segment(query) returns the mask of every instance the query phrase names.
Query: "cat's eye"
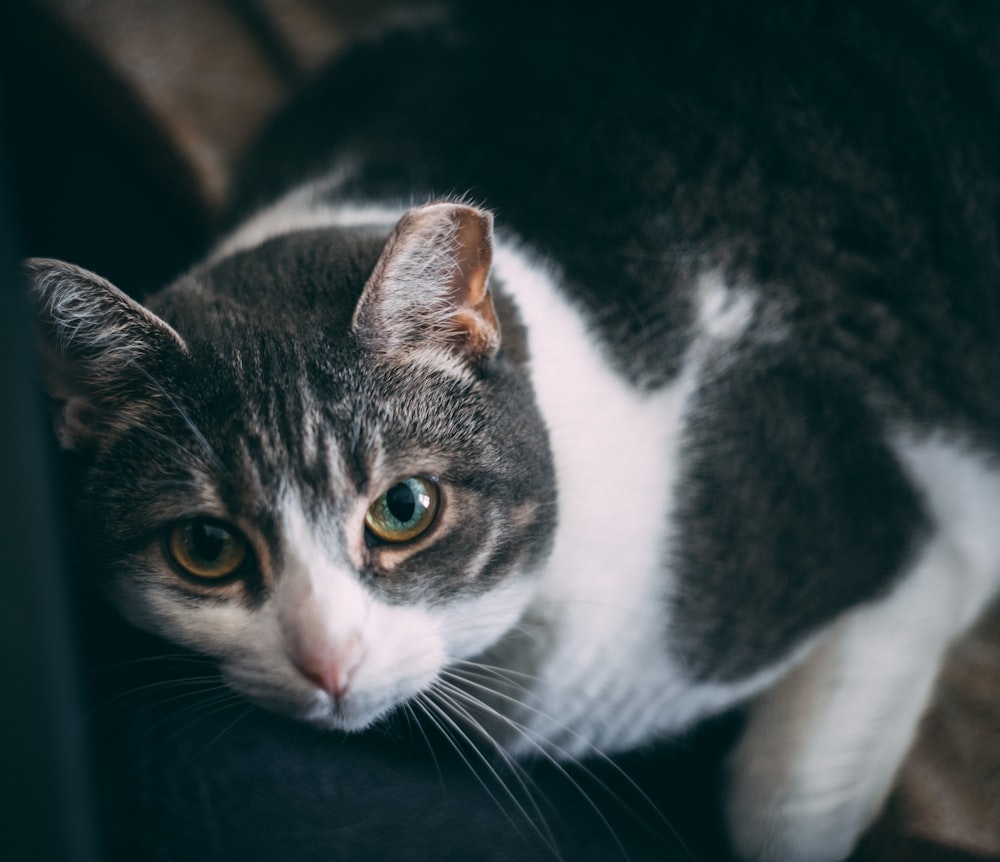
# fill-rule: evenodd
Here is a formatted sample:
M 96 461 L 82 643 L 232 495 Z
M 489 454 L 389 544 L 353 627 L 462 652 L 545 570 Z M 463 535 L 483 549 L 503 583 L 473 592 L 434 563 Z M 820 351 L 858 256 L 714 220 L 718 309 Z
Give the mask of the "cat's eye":
M 414 476 L 402 480 L 378 497 L 368 510 L 365 519 L 366 527 L 375 539 L 388 543 L 403 543 L 416 538 L 428 530 L 433 522 L 439 507 L 440 494 L 436 483 L 429 478 Z
M 198 517 L 179 521 L 171 527 L 167 537 L 167 548 L 173 561 L 186 575 L 203 580 L 220 580 L 236 573 L 247 559 L 248 553 L 247 541 L 235 528 L 217 520 L 204 517 Z

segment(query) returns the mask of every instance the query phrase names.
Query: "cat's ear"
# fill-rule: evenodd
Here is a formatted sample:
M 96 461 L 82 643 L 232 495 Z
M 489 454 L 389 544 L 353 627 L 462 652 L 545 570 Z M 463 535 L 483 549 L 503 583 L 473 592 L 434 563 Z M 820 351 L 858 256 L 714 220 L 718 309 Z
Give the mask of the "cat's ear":
M 23 265 L 36 304 L 39 338 L 39 356 L 43 381 L 56 409 L 56 432 L 62 445 L 70 450 L 85 447 L 101 435 L 113 434 L 136 422 L 142 405 L 159 397 L 156 374 L 188 351 L 182 339 L 167 323 L 104 279 L 79 267 L 51 259 L 30 259 Z
M 492 255 L 493 218 L 490 213 L 465 205 L 450 203 L 434 203 L 410 209 L 396 225 L 364 289 L 353 318 L 353 330 L 364 343 L 385 354 L 402 355 L 425 346 L 444 347 L 473 362 L 493 357 L 500 346 L 500 328 L 488 287 Z

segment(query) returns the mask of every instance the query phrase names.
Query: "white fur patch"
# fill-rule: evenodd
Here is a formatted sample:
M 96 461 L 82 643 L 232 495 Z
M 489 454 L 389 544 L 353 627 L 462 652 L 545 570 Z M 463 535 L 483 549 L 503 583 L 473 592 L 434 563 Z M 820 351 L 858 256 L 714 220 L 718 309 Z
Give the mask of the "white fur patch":
M 399 219 L 405 210 L 401 207 L 343 203 L 335 205 L 324 203 L 321 197 L 332 193 L 351 176 L 350 166 L 342 166 L 320 183 L 308 183 L 293 190 L 243 223 L 220 242 L 210 255 L 210 262 L 215 262 L 238 252 L 254 248 L 269 239 L 299 231 L 336 227 L 353 227 L 369 225 L 391 228 Z
M 444 643 L 439 627 L 424 608 L 388 605 L 358 580 L 346 550 L 333 548 L 320 541 L 316 530 L 295 499 L 289 497 L 284 508 L 285 562 L 269 605 L 273 608 L 270 621 L 278 627 L 283 648 L 271 659 L 278 664 L 288 691 L 311 689 L 312 707 L 307 716 L 314 722 L 348 730 L 363 728 L 402 700 L 425 688 L 434 678 L 444 658 Z M 299 667 L 321 665 L 325 662 L 345 665 L 350 673 L 346 694 L 338 701 L 304 677 Z
M 1000 587 L 1000 464 L 994 456 L 988 457 L 961 443 L 941 435 L 919 437 L 912 434 L 898 434 L 895 441 L 895 449 L 910 477 L 921 491 L 937 528 L 959 555 L 961 564 L 948 576 L 950 601 L 946 609 L 952 616 L 950 622 L 957 630 L 969 626 L 981 612 L 985 604 Z
M 611 369 L 597 337 L 555 286 L 557 275 L 534 263 L 512 247 L 501 245 L 495 255 L 495 268 L 527 324 L 533 384 L 550 432 L 558 483 L 559 521 L 554 548 L 526 621 L 548 645 L 537 683 L 518 719 L 529 728 L 527 736 L 510 743 L 514 752 L 530 754 L 538 742 L 566 755 L 577 756 L 597 748 L 607 751 L 628 748 L 739 701 L 772 681 L 780 669 L 770 669 L 737 684 L 692 684 L 686 679 L 682 657 L 672 654 L 668 643 L 670 579 L 664 534 L 669 522 L 688 398 L 696 387 L 703 360 L 716 348 L 697 339 L 676 381 L 651 394 L 640 394 Z M 734 339 L 749 324 L 752 308 L 751 295 L 730 293 L 718 280 L 703 282 L 701 323 L 713 338 Z M 500 649 L 501 660 L 517 661 Z
M 252 698 L 295 713 L 318 725 L 347 730 L 361 730 L 402 702 L 427 689 L 448 661 L 469 657 L 497 639 L 515 623 L 530 596 L 531 582 L 517 579 L 483 596 L 455 602 L 444 608 L 388 604 L 358 579 L 348 550 L 329 545 L 331 539 L 318 531 L 295 496 L 287 495 L 283 507 L 284 563 L 269 601 L 255 612 L 237 605 L 205 605 L 177 623 L 185 627 L 189 644 L 223 658 L 223 671 L 233 686 Z M 333 667 L 341 668 L 345 691 L 337 698 L 310 676 L 336 676 Z
M 702 275 L 699 279 L 697 285 L 698 322 L 701 333 L 712 339 L 722 341 L 733 341 L 743 334 L 752 322 L 755 308 L 755 295 L 745 288 L 736 288 L 727 283 L 720 272 L 712 271 Z

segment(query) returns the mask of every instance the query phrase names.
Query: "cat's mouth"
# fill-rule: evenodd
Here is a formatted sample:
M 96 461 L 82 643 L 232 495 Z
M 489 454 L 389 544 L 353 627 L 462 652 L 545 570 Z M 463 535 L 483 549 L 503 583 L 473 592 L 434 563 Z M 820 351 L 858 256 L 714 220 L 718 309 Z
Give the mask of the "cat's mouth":
M 311 685 L 306 691 L 297 685 L 292 689 L 278 685 L 262 686 L 260 680 L 229 671 L 225 675 L 227 682 L 237 693 L 263 708 L 298 720 L 323 730 L 347 732 L 359 732 L 365 730 L 387 715 L 408 696 L 405 695 L 392 696 L 356 688 L 337 696 Z
M 367 729 L 390 712 L 396 704 L 391 702 L 376 706 L 369 704 L 359 704 L 350 696 L 335 699 L 321 695 L 317 698 L 318 702 L 299 715 L 302 720 L 320 729 L 347 732 L 360 732 Z

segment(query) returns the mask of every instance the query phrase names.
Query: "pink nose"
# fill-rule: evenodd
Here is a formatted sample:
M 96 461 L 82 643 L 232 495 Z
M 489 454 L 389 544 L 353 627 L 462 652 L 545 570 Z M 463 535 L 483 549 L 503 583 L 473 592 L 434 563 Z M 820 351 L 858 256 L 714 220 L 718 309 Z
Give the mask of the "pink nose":
M 359 636 L 353 636 L 343 643 L 336 646 L 328 645 L 324 648 L 309 649 L 308 647 L 295 659 L 295 663 L 302 675 L 313 684 L 338 700 L 347 694 L 353 676 L 364 657 L 364 647 Z

